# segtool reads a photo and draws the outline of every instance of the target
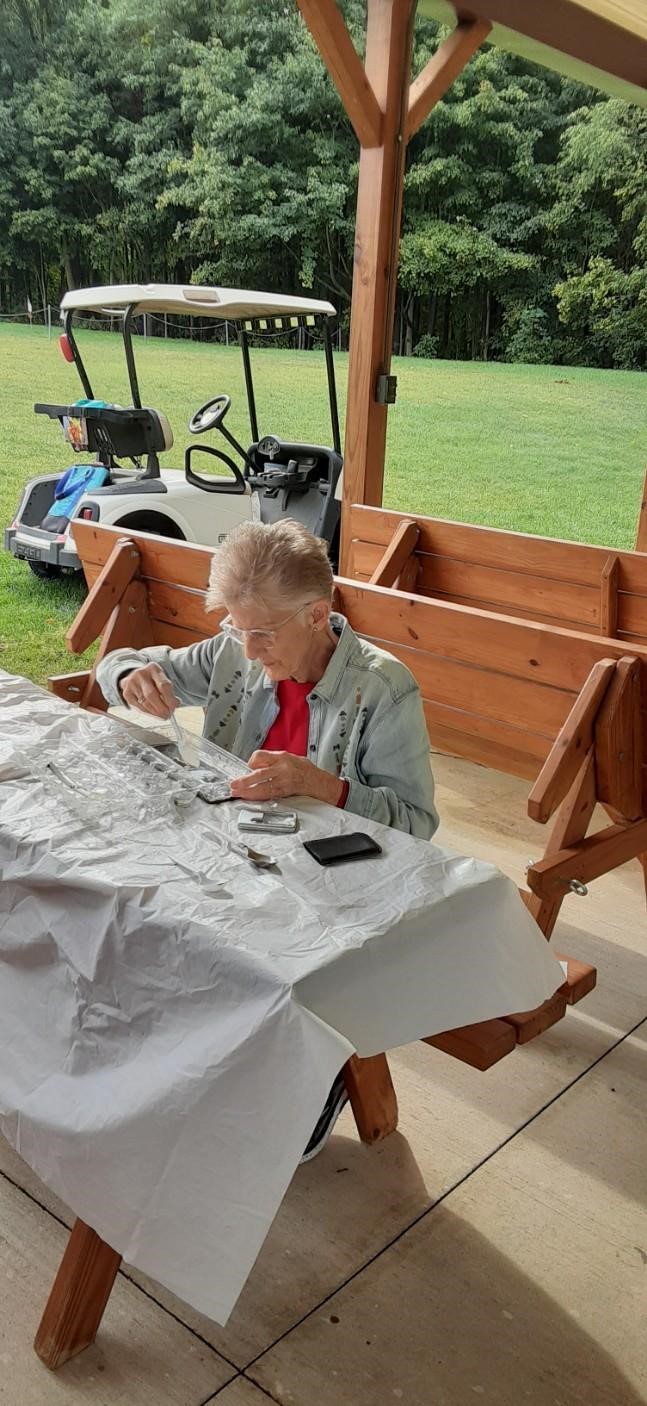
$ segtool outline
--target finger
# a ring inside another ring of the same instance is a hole
[[[258,750],[253,752],[248,762],[249,767],[253,769],[259,769],[264,768],[269,769],[272,765],[276,766],[285,754],[281,752],[274,752],[262,750]]]
[[[276,780],[266,768],[263,772],[255,771],[250,775],[237,778],[231,782],[231,795],[242,799],[246,798],[267,799],[272,795],[280,794],[280,789]]]

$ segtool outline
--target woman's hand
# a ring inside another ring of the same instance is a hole
[[[121,695],[127,705],[166,720],[178,706],[179,700],[175,697],[170,683],[159,665],[152,663],[130,672],[119,684]]]
[[[250,801],[269,801],[296,795],[307,796],[337,806],[343,792],[344,784],[339,778],[311,763],[306,759],[283,751],[275,752],[259,750],[253,753],[248,764],[252,770],[250,775],[238,778],[231,783],[231,793],[234,798]]]

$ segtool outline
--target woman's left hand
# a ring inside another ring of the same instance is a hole
[[[295,795],[307,796],[336,806],[342,796],[344,783],[337,777],[313,764],[306,759],[283,751],[277,752],[258,750],[248,759],[252,774],[235,779],[231,784],[231,796],[242,800],[267,802]]]

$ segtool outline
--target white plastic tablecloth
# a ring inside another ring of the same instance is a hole
[[[299,803],[301,831],[293,837],[259,836],[254,843],[277,856],[281,871],[258,872],[245,860],[215,848],[214,827],[236,833],[234,805],[209,808],[197,801],[181,819],[156,820],[130,834],[106,817],[100,829],[87,828],[53,805],[40,784],[16,775],[15,749],[39,747],[41,757],[62,737],[77,738],[81,728],[112,729],[116,723],[79,712],[34,685],[0,673],[0,1129],[44,1182],[126,1259],[218,1322],[225,1323],[269,1229],[337,1071],[353,1051],[365,1056],[453,1027],[537,1006],[562,983],[563,973],[510,881],[490,866],[310,801]],[[374,833],[385,853],[364,862],[324,870],[302,849],[302,839],[358,828]]]

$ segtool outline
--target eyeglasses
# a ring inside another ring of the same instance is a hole
[[[243,644],[246,638],[259,647],[272,644],[275,640],[277,635],[283,627],[304,610],[312,602],[307,602],[273,628],[267,629],[258,628],[242,629],[234,625],[230,615],[226,616],[221,622],[220,627],[221,632]]]

